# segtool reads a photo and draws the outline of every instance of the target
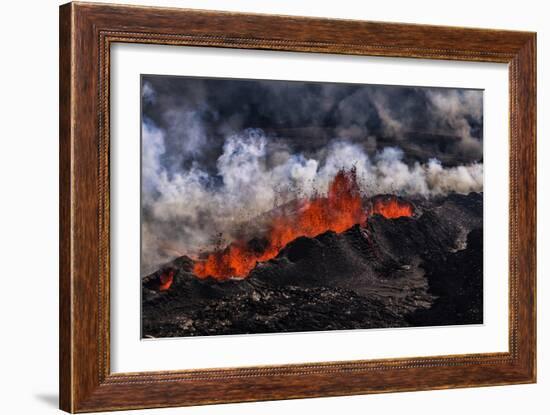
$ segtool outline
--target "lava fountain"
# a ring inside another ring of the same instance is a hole
[[[348,171],[340,169],[331,182],[326,196],[316,195],[309,199],[300,201],[298,210],[290,213],[284,211],[273,217],[268,225],[266,234],[259,243],[253,244],[248,241],[235,241],[225,248],[209,253],[205,259],[196,261],[194,266],[193,273],[200,278],[212,277],[219,280],[223,280],[234,277],[239,278],[245,278],[258,262],[263,262],[276,257],[281,249],[285,247],[288,243],[301,236],[313,237],[330,230],[339,233],[344,231],[356,224],[365,224],[367,217],[367,212],[364,208],[355,169]],[[402,216],[413,216],[413,206],[394,197],[393,199],[381,199],[374,202],[372,208],[368,210],[369,215],[377,213],[389,218],[394,218]]]
[[[371,207],[369,210],[369,216],[376,214],[382,215],[386,218],[393,219],[401,217],[411,217],[414,213],[414,208],[412,204],[393,195],[384,195],[375,197],[371,201]]]

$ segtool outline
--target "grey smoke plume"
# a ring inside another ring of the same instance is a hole
[[[166,150],[162,160],[169,172],[190,168],[193,163],[198,163],[211,174],[215,174],[218,157],[222,154],[225,138],[249,128],[260,128],[269,136],[277,136],[277,142],[285,144],[292,154],[302,153],[307,157],[317,156],[318,151],[337,138],[361,145],[368,156],[373,157],[385,147],[398,147],[403,150],[405,163],[410,164],[416,162],[427,163],[431,157],[439,159],[444,166],[455,166],[482,161],[483,121],[483,92],[478,90],[372,85],[202,78],[195,78],[146,75],[142,81],[142,103],[143,115],[164,132]]]
[[[431,197],[452,192],[466,193],[483,190],[483,92],[478,90],[373,85],[200,78],[144,75],[142,81],[142,273],[153,271],[161,264],[179,255],[196,255],[218,243],[221,235],[225,243],[240,235],[243,223],[256,223],[261,215],[292,200],[326,192],[330,182],[338,170],[356,168],[360,187],[366,196],[385,193]]]
[[[286,202],[318,193],[325,193],[331,180],[340,169],[356,169],[360,187],[365,194],[396,193],[403,195],[422,195],[428,197],[454,192],[466,193],[483,189],[483,164],[475,162],[464,166],[444,167],[436,158],[424,163],[415,162],[411,165],[404,162],[404,152],[397,147],[386,147],[370,158],[361,145],[338,139],[333,140],[316,156],[306,156],[300,153],[294,154],[284,144],[278,143],[259,129],[248,129],[224,139],[222,154],[217,158],[215,174],[210,174],[196,163],[186,170],[171,174],[162,162],[166,150],[164,133],[146,119],[142,125],[143,155],[143,179],[142,272],[146,273],[177,255],[197,255],[201,249],[211,248],[215,243],[214,237],[221,234],[229,240],[239,226]]]

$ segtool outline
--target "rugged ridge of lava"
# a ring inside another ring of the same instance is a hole
[[[287,244],[270,260],[257,264],[244,280],[218,280],[208,277],[200,279],[193,274],[195,262],[186,256],[178,258],[142,280],[142,336],[147,337],[163,337],[303,331],[482,323],[482,207],[483,193],[472,193],[468,195],[452,194],[446,197],[412,200],[417,210],[412,217],[387,218],[375,213],[362,225],[354,225],[340,233],[328,231],[314,237],[298,237]]]

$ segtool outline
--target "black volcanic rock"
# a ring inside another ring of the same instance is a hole
[[[362,297],[351,291],[324,287],[306,288],[298,286],[285,286],[244,291],[231,297],[227,296],[176,316],[160,316],[156,320],[144,320],[143,331],[148,336],[156,337],[239,334],[352,329],[383,327],[397,327],[405,325],[402,318],[376,299]]]
[[[371,292],[381,277],[388,280],[401,278],[404,274],[410,274],[421,261],[421,256],[428,254],[440,257],[449,251],[456,248],[456,241],[460,234],[460,229],[454,224],[443,221],[431,211],[426,211],[418,218],[403,217],[395,219],[387,219],[379,215],[370,216],[365,227],[357,225],[340,234],[330,231],[313,238],[300,237],[288,244],[275,259],[259,265],[250,273],[250,278],[278,285],[300,284],[306,286],[322,286],[337,287],[353,290],[359,293]]]
[[[416,326],[450,325],[463,324],[483,324],[483,230],[478,228],[469,233],[467,239],[467,246],[464,250],[447,254],[444,259],[436,261],[427,257],[423,267],[426,271],[426,276],[430,285],[429,292],[436,296],[434,303],[429,309],[417,310],[407,317],[407,321]]]
[[[144,336],[158,337],[281,332],[320,330],[478,323],[482,321],[482,193],[465,195],[454,194],[428,200],[414,200],[417,211],[414,216],[389,219],[376,215],[369,217],[365,226],[356,225],[339,234],[329,231],[313,238],[299,237],[282,249],[276,258],[256,266],[245,280],[218,281],[210,278],[200,280],[192,274],[193,262],[189,257],[179,257],[142,280],[142,332]],[[174,271],[173,283],[167,291],[157,290],[159,276],[168,270]],[[251,242],[261,250],[263,241],[259,239]]]

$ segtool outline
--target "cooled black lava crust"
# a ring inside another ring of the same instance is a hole
[[[192,274],[193,262],[188,256],[178,258],[142,280],[142,337],[172,337],[359,329],[416,326],[479,324],[483,322],[483,193],[465,195],[454,194],[436,199],[410,199],[417,209],[414,217],[387,219],[378,215],[369,218],[365,226],[356,225],[342,233],[326,232],[313,238],[300,237],[291,242],[272,260],[257,265],[245,280],[217,281],[211,278],[199,279]],[[158,291],[160,274],[174,269],[173,283],[167,291]]]

